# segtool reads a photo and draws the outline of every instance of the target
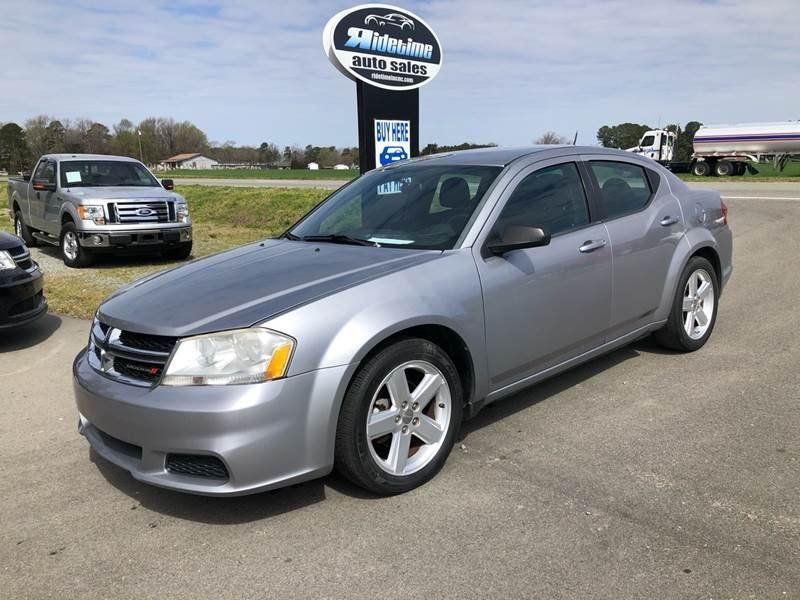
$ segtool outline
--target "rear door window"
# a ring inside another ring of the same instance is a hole
[[[600,195],[604,213],[607,219],[613,219],[623,215],[639,211],[648,204],[652,195],[652,189],[645,169],[640,166],[628,163],[607,161],[588,161],[588,165],[597,183]]]

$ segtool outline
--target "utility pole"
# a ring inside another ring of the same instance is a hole
[[[141,130],[137,130],[140,155],[140,161],[144,164],[142,148],[141,135],[142,135]]]

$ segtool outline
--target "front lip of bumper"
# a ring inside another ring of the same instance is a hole
[[[6,312],[15,304],[37,294],[43,289],[43,274],[38,268],[25,277],[12,279],[8,281],[2,280],[0,284],[0,330],[24,326],[42,317],[46,314],[48,307],[46,299],[42,296],[40,303],[30,311],[9,317]]]
[[[182,387],[159,386],[148,388],[126,385],[103,376],[89,365],[84,350],[77,356],[73,365],[73,383],[79,415],[78,428],[99,455],[126,470],[136,479],[145,483],[179,491],[212,496],[235,496],[268,490],[327,475],[332,469],[334,439],[339,407],[349,366],[333,367],[260,384],[232,386]],[[167,453],[210,455],[219,458],[228,469],[229,479],[219,480],[175,474],[166,470],[165,461]],[[137,458],[106,442],[108,436],[141,448],[141,457]]]

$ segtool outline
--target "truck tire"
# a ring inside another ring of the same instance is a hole
[[[730,176],[734,174],[735,168],[733,163],[727,160],[721,160],[716,163],[714,171],[717,176],[724,177]]]
[[[701,177],[707,176],[711,173],[711,168],[709,163],[705,161],[699,161],[694,163],[692,167],[692,174],[696,176]]]
[[[38,245],[38,241],[33,236],[31,231],[24,222],[21,212],[16,210],[14,217],[15,234],[22,239],[28,247],[34,247]]]
[[[162,253],[164,258],[172,260],[185,260],[191,255],[192,249],[192,241],[181,243],[175,246],[164,249]]]
[[[84,268],[90,266],[93,261],[93,256],[89,251],[80,245],[77,231],[73,222],[66,222],[62,227],[60,238],[60,249],[63,261],[66,266],[72,268]]]

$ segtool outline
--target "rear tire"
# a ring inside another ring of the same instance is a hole
[[[60,238],[60,248],[63,261],[66,266],[72,268],[84,268],[90,266],[93,261],[93,255],[79,243],[79,237],[75,225],[71,222],[66,222],[62,227]]]
[[[175,246],[164,249],[162,253],[163,257],[170,260],[185,260],[190,257],[192,250],[192,242],[185,242]]]
[[[35,247],[38,245],[38,241],[33,236],[31,231],[24,222],[21,212],[16,210],[14,217],[15,225],[15,234],[22,239],[28,247]]]
[[[697,161],[692,167],[692,174],[699,177],[704,177],[709,175],[711,171],[711,168],[708,162],[704,161]]]
[[[704,257],[696,256],[689,260],[680,278],[666,325],[654,334],[655,340],[664,347],[681,352],[692,352],[701,348],[709,338],[714,327],[718,309],[719,291],[718,277],[712,264]]]
[[[735,170],[734,164],[727,160],[722,160],[717,162],[715,166],[715,173],[717,176],[724,177],[730,176],[734,174]]]
[[[410,338],[401,340],[383,349],[367,360],[355,375],[346,394],[340,411],[335,442],[335,466],[341,474],[355,484],[375,494],[388,495],[403,493],[422,485],[434,477],[443,466],[453,446],[463,416],[463,392],[458,372],[452,360],[440,347],[425,339]]]

